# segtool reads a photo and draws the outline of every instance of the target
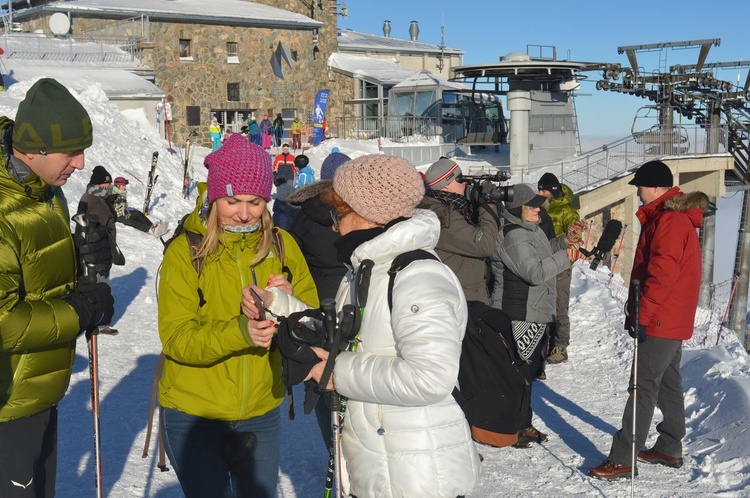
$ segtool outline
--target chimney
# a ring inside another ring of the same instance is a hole
[[[382,30],[383,30],[384,37],[389,38],[390,38],[391,27],[390,22],[389,20],[385,20],[383,24]]]
[[[417,21],[411,21],[409,31],[411,42],[418,41],[418,39],[419,29]]]

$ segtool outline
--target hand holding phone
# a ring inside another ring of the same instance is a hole
[[[255,290],[249,287],[249,291],[256,306],[258,310],[259,316],[257,320],[262,321],[266,320],[266,315],[265,311],[266,311],[265,305],[263,301]]]

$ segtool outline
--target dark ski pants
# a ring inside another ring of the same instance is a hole
[[[522,402],[520,415],[521,429],[531,427],[533,414],[531,406],[532,386],[537,376],[544,371],[545,360],[547,352],[547,332],[545,332],[528,360],[529,368],[525,371],[528,373],[527,380],[529,387],[525,398]]]
[[[133,227],[143,232],[148,233],[151,228],[153,224],[141,211],[130,209],[128,217],[118,217],[117,222]]]
[[[680,367],[682,351],[682,341],[648,336],[646,341],[638,345],[638,372],[636,396],[636,437],[635,444],[636,452],[642,449],[647,439],[656,406],[662,411],[663,419],[656,427],[659,435],[654,447],[658,452],[677,457],[682,457],[682,440],[686,433],[684,414],[684,395]],[[616,464],[631,465],[633,422],[633,371],[631,366],[631,375],[628,390],[630,394],[623,413],[621,429],[614,436],[610,453],[608,458]]]
[[[572,267],[556,275],[556,321],[551,326],[551,335],[549,351],[556,346],[567,348],[570,342],[570,328],[569,311],[570,289],[572,278]]]
[[[38,414],[0,423],[0,495],[4,498],[44,498],[53,497],[55,493],[55,486],[57,455],[57,408],[53,407]]]

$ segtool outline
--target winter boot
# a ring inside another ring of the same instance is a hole
[[[531,425],[520,431],[518,437],[518,442],[512,445],[516,448],[530,448],[535,443],[539,443],[547,441],[549,438],[547,434],[543,433]]]
[[[563,363],[568,361],[567,349],[563,346],[555,346],[552,350],[547,358],[547,364],[556,364]]]

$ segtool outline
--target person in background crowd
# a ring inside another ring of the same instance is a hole
[[[271,140],[273,129],[273,125],[271,121],[268,117],[268,114],[264,114],[263,119],[260,124],[260,133],[262,145],[263,148],[268,151],[271,147]]]
[[[331,187],[336,170],[350,159],[346,154],[332,153],[323,160],[320,172],[321,180],[307,185],[289,195],[286,199],[287,203],[297,210],[289,231],[297,242],[305,258],[317,288],[320,302],[327,298],[335,298],[338,287],[347,272],[346,266],[338,260],[334,244],[339,238],[339,233],[333,230],[332,208],[321,200],[321,193]],[[322,395],[315,408],[316,417],[325,445],[331,445],[331,415],[330,408],[325,402],[326,397]]]
[[[297,116],[296,115],[291,125],[292,143],[292,149],[295,151],[301,149],[301,142],[302,124]]]
[[[322,197],[335,211],[335,228],[342,236],[336,243],[339,261],[352,265],[352,271],[339,288],[336,302],[339,310],[367,292],[367,302],[360,310],[362,317],[356,352],[344,351],[338,354],[329,386],[348,399],[346,417],[341,439],[344,496],[373,497],[379,496],[452,498],[470,494],[479,478],[479,457],[463,413],[451,394],[457,380],[461,342],[467,322],[467,306],[459,281],[449,268],[437,260],[415,260],[397,274],[392,291],[392,307],[388,304],[389,270],[395,257],[409,251],[420,249],[433,252],[440,233],[439,221],[432,211],[415,209],[424,194],[424,185],[415,168],[402,158],[374,154],[360,157],[339,166],[331,188]],[[284,315],[306,308],[305,304],[278,289],[253,287],[272,312]],[[350,289],[355,275],[365,259],[374,263],[367,288]],[[251,317],[258,312],[247,289],[243,297],[243,312]],[[326,362],[321,361],[312,368],[310,377],[319,383]],[[327,359],[327,352],[319,348],[312,348],[320,358]]]
[[[160,220],[154,224],[143,212],[128,206],[127,197],[127,186],[130,182],[124,177],[115,177],[114,183],[112,203],[116,216],[116,221],[135,228],[158,238],[167,233],[169,225],[168,222]]]
[[[217,118],[213,117],[211,121],[211,125],[209,127],[209,132],[213,151],[217,150],[221,146],[222,136],[222,131]]]
[[[276,225],[287,230],[293,222],[295,214],[294,210],[286,203],[286,199],[294,190],[294,185],[297,175],[297,168],[295,165],[295,156],[289,153],[289,144],[283,144],[281,153],[277,155],[273,165],[274,173],[274,184],[276,187],[276,195],[273,207],[273,220]]]
[[[294,160],[295,167],[297,171],[296,177],[294,183],[294,188],[295,190],[311,183],[315,181],[314,172],[309,162],[309,158],[305,155],[300,154]]]
[[[278,147],[282,142],[284,134],[284,129],[285,125],[281,113],[278,113],[276,117],[273,122],[274,146]]]
[[[487,263],[495,248],[498,231],[498,224],[492,213],[485,208],[471,203],[465,196],[466,184],[461,181],[462,171],[456,162],[450,159],[440,159],[430,166],[425,175],[427,189],[426,194],[419,207],[429,209],[436,213],[441,222],[441,231],[436,250],[442,261],[451,268],[458,277],[467,299],[471,301],[480,301],[485,304],[489,304],[489,292],[487,279],[488,269]],[[478,210],[478,217],[476,223],[473,219]]]
[[[529,393],[525,400],[521,417],[522,423],[516,448],[528,448],[534,444],[548,440],[548,436],[532,426],[531,396],[533,376],[539,370],[547,340],[547,328],[555,316],[555,289],[556,275],[570,266],[566,248],[580,244],[580,233],[583,229],[583,223],[574,224],[568,233],[549,240],[538,225],[540,208],[546,199],[527,184],[514,184],[513,200],[505,203],[506,208],[502,213],[505,223],[498,233],[497,245],[492,257],[492,270],[494,274],[494,288],[490,305],[500,309],[510,316],[519,354],[530,366],[528,379]]]
[[[634,446],[639,461],[674,468],[683,466],[682,439],[686,434],[683,384],[680,370],[683,341],[691,339],[694,329],[694,320],[699,298],[702,269],[701,250],[697,229],[701,227],[704,213],[709,206],[708,197],[702,192],[683,193],[674,183],[673,173],[665,163],[657,160],[648,162],[639,167],[630,183],[635,186],[642,205],[635,215],[642,224],[631,275],[631,287],[634,280],[641,281],[639,320],[634,322],[633,287],[627,302],[625,328],[638,343],[637,370],[637,400],[633,389],[634,377],[632,368],[628,390],[629,396],[623,413],[621,429],[614,435],[608,458],[601,464],[588,470],[591,476],[607,480],[630,477]],[[641,450],[647,441],[656,405],[662,413],[662,421],[656,425],[658,436],[653,447],[647,450]],[[633,418],[633,403],[637,403],[635,422]]]
[[[274,160],[273,167],[274,172],[279,172],[279,170],[285,171],[286,167],[291,168],[296,177],[297,169],[294,162],[295,156],[292,154],[290,152],[289,144],[285,143],[282,146],[282,152],[277,155]]]
[[[207,188],[207,208],[201,202],[184,222],[185,229],[204,236],[194,256],[201,261],[200,275],[195,268],[186,232],[178,235],[165,252],[159,285],[158,315],[159,333],[166,359],[159,387],[159,402],[163,410],[162,429],[166,451],[186,496],[213,497],[233,496],[271,498],[276,496],[280,448],[280,410],[286,391],[281,378],[281,358],[278,348],[270,346],[277,324],[270,320],[249,319],[239,312],[243,288],[252,282],[280,288],[312,306],[318,306],[316,289],[303,257],[292,236],[281,230],[285,264],[291,273],[288,281],[282,273],[282,262],[272,243],[273,224],[266,204],[270,201],[273,174],[270,158],[263,149],[235,134],[219,150],[208,155],[204,162],[208,169]]]
[[[112,264],[105,228],[92,226],[91,237],[79,246],[79,254],[71,234],[67,202],[61,188],[76,171],[85,168],[84,152],[93,142],[92,122],[86,110],[66,88],[54,79],[42,78],[31,86],[18,107],[14,121],[4,116],[0,118],[1,147],[4,159],[0,172],[0,256],[3,277],[0,282],[0,496],[53,497],[55,493],[57,466],[57,435],[58,405],[69,385],[75,357],[76,338],[86,330],[110,323],[114,310],[110,287],[105,283],[77,282],[76,260],[91,266]]]
[[[547,198],[547,201],[543,207],[552,222],[555,237],[567,232],[575,222],[580,220],[580,215],[572,204],[574,197],[572,190],[566,185],[561,184],[555,175],[551,173],[544,173],[537,184],[539,194]],[[551,326],[548,353],[546,360],[547,364],[556,364],[568,361],[567,348],[570,342],[570,322],[568,313],[570,296],[570,288],[572,277],[572,266],[557,275],[556,283],[556,320]],[[572,263],[576,259],[570,258]]]
[[[85,192],[79,201],[77,213],[86,215],[91,220],[95,220],[106,229],[108,241],[111,253],[111,264],[120,266],[125,264],[125,259],[116,242],[116,213],[112,204],[113,184],[111,175],[103,166],[99,165],[94,168]],[[108,282],[111,268],[111,267],[99,269],[96,275]],[[80,241],[85,239],[81,235],[85,229],[78,225],[75,229]]]
[[[262,146],[262,142],[260,134],[260,128],[255,118],[254,113],[249,120],[247,124],[248,128],[249,139],[252,143],[257,145]]]

